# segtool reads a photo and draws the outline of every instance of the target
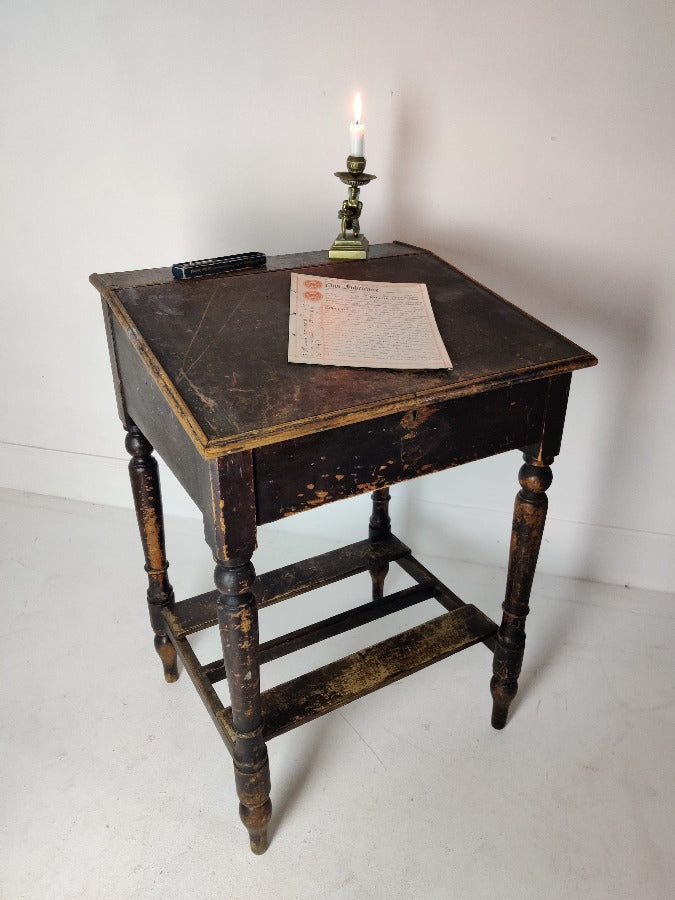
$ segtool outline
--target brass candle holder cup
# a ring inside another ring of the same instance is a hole
[[[348,199],[344,201],[337,215],[341,221],[341,232],[334,241],[329,251],[329,259],[366,259],[368,254],[368,239],[361,233],[359,221],[363,205],[359,198],[360,188],[377,177],[365,172],[366,159],[362,157],[349,155],[347,159],[347,171],[335,172],[335,176],[339,178],[342,183],[348,186]]]

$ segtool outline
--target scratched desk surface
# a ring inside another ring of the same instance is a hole
[[[328,263],[325,251],[269,258],[265,268],[186,281],[174,280],[169,268],[91,276],[92,283],[101,291],[127,335],[145,359],[165,396],[179,404],[195,421],[209,443],[233,450],[378,416],[438,400],[480,392],[503,385],[575,370],[596,363],[592,355],[428,252],[402,243],[371,246],[369,260]],[[290,272],[303,271],[341,278],[395,282],[425,282],[436,320],[454,367],[451,371],[377,370],[287,363]]]

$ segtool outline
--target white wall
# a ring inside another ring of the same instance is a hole
[[[670,2],[622,0],[467,0],[409,3],[375,0],[338,11],[334,4],[292,1],[233,3],[204,0],[26,3],[4,0],[0,33],[2,145],[2,301],[0,305],[0,481],[9,487],[112,503],[130,502],[99,306],[87,275],[253,248],[273,253],[328,247],[336,232],[343,188],[331,174],[345,162],[350,95],[359,86],[365,98],[368,163],[379,179],[364,191],[363,227],[372,242],[401,239],[430,248],[597,354],[601,366],[574,376],[564,449],[557,462],[541,568],[558,573],[669,590],[675,589],[675,531],[672,475],[674,358],[673,171],[674,6]],[[434,553],[504,564],[519,457],[509,454],[400,487],[392,510],[402,537],[418,534]],[[368,503],[361,497],[272,528],[324,528],[329,539],[350,540],[363,527]],[[177,486],[167,482],[168,511],[189,509]]]

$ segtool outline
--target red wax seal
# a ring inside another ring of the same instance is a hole
[[[322,281],[317,279],[306,279],[303,283],[303,287],[310,289],[320,289],[322,286]]]
[[[305,291],[303,294],[303,297],[308,300],[313,301],[319,301],[323,299],[323,295],[320,291],[313,290],[309,291]]]

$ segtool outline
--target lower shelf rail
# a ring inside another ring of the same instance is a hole
[[[259,646],[259,661],[265,663],[434,597],[448,612],[378,643],[276,686],[261,694],[264,736],[268,740],[430,665],[479,642],[494,648],[497,625],[474,605],[466,604],[410,555],[410,550],[393,535],[376,544],[365,541],[260,576],[256,583],[255,593],[259,608],[366,570],[375,561],[396,561],[417,583],[413,586],[273,639]],[[174,609],[164,611],[170,638],[228,749],[232,752],[236,735],[233,727],[231,710],[223,705],[213,685],[227,677],[222,658],[202,666],[189,642],[188,635],[217,624],[217,591],[179,602]]]
[[[346,704],[481,641],[495,631],[496,625],[473,605],[466,605],[401,633],[395,636],[270,689],[261,695],[265,739],[270,739]],[[224,714],[227,721],[232,721],[229,707]]]

